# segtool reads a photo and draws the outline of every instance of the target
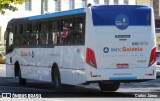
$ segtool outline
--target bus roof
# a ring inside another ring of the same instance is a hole
[[[66,16],[68,15],[81,14],[85,12],[84,8],[80,8],[80,9],[69,10],[65,11],[57,12],[45,14],[33,16],[20,18],[14,18],[9,21],[9,23],[20,22],[30,21],[44,19],[56,17]],[[91,6],[92,9],[101,10],[106,9],[110,10],[111,9],[125,9],[123,8],[124,6],[126,10],[127,7],[127,9],[130,8],[134,8],[138,7],[139,9],[139,7],[143,9],[147,9],[145,8],[149,9],[148,8],[147,6],[135,5],[100,5],[98,6]]]
[[[40,15],[33,16],[20,18],[14,18],[10,20],[10,23],[19,22],[30,21],[43,19],[57,17],[65,16],[70,15],[79,14],[84,13],[84,8],[79,8],[81,9],[77,9],[64,11],[59,12],[51,13]]]

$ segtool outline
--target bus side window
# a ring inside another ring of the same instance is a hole
[[[41,21],[41,27],[40,31],[41,29],[40,34],[41,38],[40,36],[41,40],[41,44],[44,45],[48,44],[48,22],[47,21],[43,21],[42,23]]]
[[[53,32],[51,35],[51,39],[53,40],[51,40],[52,44],[57,44],[57,32]]]
[[[18,34],[20,38],[20,45],[23,45],[24,40],[23,35],[23,24],[19,24],[18,27]]]
[[[24,29],[23,27],[23,33],[22,38],[24,39],[22,44],[24,45],[28,45],[29,43],[29,31],[30,33],[29,28],[29,24],[25,24],[23,25]]]
[[[55,45],[60,43],[59,39],[58,35],[59,37],[60,25],[60,20],[52,20],[50,21],[49,32],[49,37],[48,38],[49,44],[53,45],[51,44],[54,44]]]
[[[15,36],[14,42],[14,46],[18,47],[20,44],[21,38],[19,32],[19,28],[17,24],[15,27],[15,31],[14,38]]]
[[[83,17],[75,17],[74,20],[74,26],[73,24],[74,28],[73,27],[74,30],[72,32],[72,44],[82,44],[83,43],[83,39],[84,33],[82,33],[83,31]]]
[[[71,33],[72,25],[72,19],[66,18],[67,19],[63,19],[62,22],[62,29],[60,33],[59,34],[60,43],[63,44],[70,44]]]
[[[31,28],[30,32],[31,32],[29,36],[29,43],[32,45],[38,45],[39,44],[39,40],[38,29],[38,23],[33,23],[31,24]]]

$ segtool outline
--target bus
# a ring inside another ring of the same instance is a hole
[[[11,19],[8,23],[5,34],[6,40],[6,72],[7,76],[12,77],[19,77],[19,85],[25,85],[27,79],[40,80],[40,81],[53,82],[54,88],[61,88],[65,84],[70,85],[74,85],[95,83],[99,84],[100,91],[116,91],[120,88],[120,83],[139,82],[156,79],[156,50],[155,25],[154,18],[153,9],[147,6],[129,5],[99,5],[97,6],[93,6],[71,10],[58,12],[47,14],[40,15],[21,18],[17,18]]]

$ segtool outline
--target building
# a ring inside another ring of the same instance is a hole
[[[136,0],[136,4],[139,5],[140,5],[153,6],[153,0]]]
[[[139,5],[144,5],[153,7],[154,11],[156,24],[156,28],[160,28],[160,21],[159,23],[160,17],[160,9],[159,11],[160,7],[160,0],[136,0],[136,4]]]
[[[22,5],[17,5],[18,9],[18,11],[14,12],[10,11],[6,11],[6,14],[4,15],[0,15],[0,45],[4,45],[5,44],[4,39],[4,34],[7,24],[7,23],[10,19],[15,18],[23,17],[37,15],[45,13],[49,13],[54,12],[67,10],[79,8],[86,7],[88,3],[91,3],[93,5],[104,5],[102,4],[111,5],[136,5],[135,0],[25,0],[25,3]],[[42,8],[44,9],[41,9]]]
[[[136,0],[136,4],[139,5],[144,5],[153,7],[155,16],[155,24],[156,30],[155,28],[156,32],[156,40],[157,44],[156,42],[157,46],[157,50],[160,50],[160,0]]]

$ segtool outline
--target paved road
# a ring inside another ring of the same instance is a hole
[[[77,86],[73,88],[72,86],[66,86],[65,89],[61,90],[58,90],[54,88],[52,83],[42,82],[41,82],[30,80],[27,81],[27,85],[25,86],[19,86],[18,82],[18,78],[14,78],[6,77],[5,69],[5,65],[0,65],[0,93],[16,93],[20,94],[27,93],[38,93],[42,94],[42,96],[47,98],[54,97],[84,97],[82,96],[91,97],[122,97],[120,96],[127,97],[132,97],[132,98],[138,95],[139,97],[141,97],[140,95],[145,95],[152,94],[156,96],[157,95],[160,99],[160,78],[158,78],[155,80],[139,83],[128,83],[126,84],[122,83],[119,90],[117,92],[111,93],[103,93],[99,91],[99,86],[98,88],[97,84],[92,84],[84,86],[85,85],[77,85]],[[146,96],[141,96],[144,97]],[[135,95],[136,93],[137,95]]]

